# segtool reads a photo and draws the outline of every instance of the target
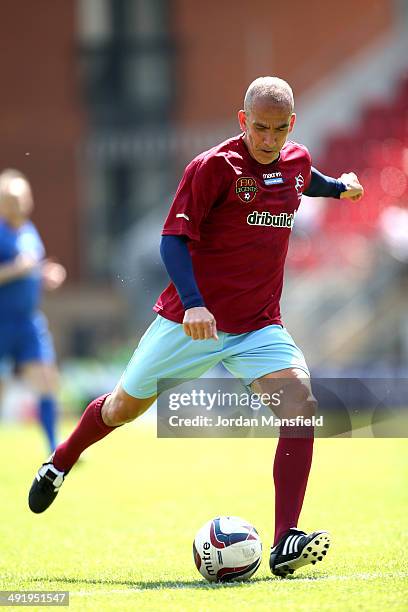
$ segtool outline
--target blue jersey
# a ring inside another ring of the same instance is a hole
[[[41,297],[42,283],[41,271],[39,267],[26,276],[0,284],[0,320],[18,318],[25,316],[29,316],[38,309]],[[19,254],[27,254],[40,261],[45,257],[45,248],[35,227],[31,222],[27,222],[19,228],[13,228],[0,219],[0,265],[11,263]]]

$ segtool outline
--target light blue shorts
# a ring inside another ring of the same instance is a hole
[[[256,379],[269,373],[288,368],[298,368],[310,376],[303,354],[294,342],[287,330],[279,325],[271,325],[255,331],[241,334],[232,334],[218,331],[219,340],[193,340],[184,333],[182,325],[163,318],[159,315],[145,332],[122,377],[121,384],[125,391],[133,397],[145,398],[157,395],[157,381],[161,379],[197,379],[207,371],[221,362],[230,373],[247,385]]]

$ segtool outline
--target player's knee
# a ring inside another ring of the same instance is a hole
[[[311,391],[309,381],[295,380],[286,390],[286,396],[283,400],[281,413],[282,412],[284,416],[293,417],[300,416],[311,417],[317,414],[317,402]]]
[[[22,367],[21,373],[24,380],[37,395],[55,395],[58,388],[58,376],[56,368],[53,364],[44,363],[39,361],[32,361],[34,362],[29,362]]]
[[[311,417],[316,416],[318,407],[318,404],[315,398],[313,396],[304,401],[304,410],[302,414],[306,417]]]
[[[299,414],[305,417],[311,417],[316,415],[317,411],[317,402],[312,393],[310,387],[309,380],[305,381],[299,381],[297,385],[296,394],[298,401],[297,403],[298,407],[298,414]]]

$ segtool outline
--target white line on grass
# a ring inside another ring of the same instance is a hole
[[[201,584],[194,583],[190,584],[181,583],[178,587],[176,582],[174,586],[169,584],[168,587],[150,585],[143,588],[135,587],[129,587],[128,589],[92,590],[70,591],[70,597],[78,596],[82,597],[98,595],[125,594],[131,594],[137,592],[141,592],[153,590],[166,590],[188,589],[217,588],[222,585],[214,584],[208,584],[204,582]],[[400,572],[390,573],[375,572],[371,573],[360,573],[348,575],[316,576],[294,579],[290,579],[286,581],[289,584],[293,582],[294,584],[303,582],[316,583],[323,581],[338,581],[361,580],[375,580],[379,579],[384,580],[391,579],[404,578],[408,578],[408,572]],[[283,584],[284,581],[277,580],[276,584]],[[256,584],[257,580],[253,580],[252,584]],[[229,583],[224,583],[224,587]],[[251,584],[251,580],[247,583]],[[235,586],[239,586],[238,582]],[[262,580],[257,581],[262,583]]]

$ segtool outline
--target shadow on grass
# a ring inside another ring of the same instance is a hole
[[[113,587],[118,586],[129,587],[129,590],[150,590],[171,589],[175,590],[184,589],[200,589],[204,590],[226,588],[243,588],[248,587],[255,583],[262,583],[281,584],[299,580],[304,581],[317,581],[327,579],[327,574],[309,576],[292,576],[282,579],[277,577],[253,578],[247,581],[218,583],[209,583],[202,580],[175,581],[167,580],[150,581],[124,580],[116,580],[108,578],[83,578],[68,576],[38,576],[25,579],[32,582],[57,583],[79,585],[101,585]]]

